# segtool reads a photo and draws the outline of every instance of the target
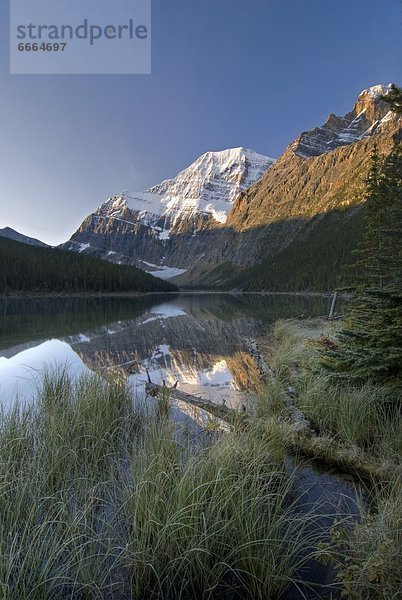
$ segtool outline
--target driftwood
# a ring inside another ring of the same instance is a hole
[[[152,397],[156,397],[160,395],[167,394],[172,400],[176,400],[180,402],[184,402],[188,404],[199,408],[208,412],[221,419],[226,420],[231,415],[238,415],[238,412],[229,408],[224,404],[219,405],[207,400],[202,399],[177,389],[178,383],[177,381],[172,387],[166,386],[165,381],[164,380],[162,386],[152,382],[149,374],[147,370],[148,381],[145,386],[146,393]]]

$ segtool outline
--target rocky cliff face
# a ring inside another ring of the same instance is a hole
[[[227,213],[240,191],[247,189],[251,184],[259,180],[275,160],[241,147],[218,152],[207,152],[199,158],[188,168],[183,171],[174,179],[166,180],[150,189],[149,191],[154,193],[172,198],[189,199],[197,199],[202,207],[204,202],[207,207],[214,204],[217,208],[215,212]],[[216,219],[223,222],[224,218],[223,214]],[[225,203],[221,206],[217,203]]]
[[[361,92],[352,111],[342,117],[331,113],[324,125],[302,133],[291,146],[294,153],[304,158],[321,155],[341,146],[349,145],[372,135],[380,128],[384,119],[388,119],[389,105],[381,100],[381,96],[389,91],[391,86],[377,85]]]
[[[165,181],[142,194],[122,194],[110,199],[87,218],[64,248],[92,253],[112,261],[134,263],[164,278],[175,277],[175,282],[182,285],[239,287],[245,289],[278,289],[278,273],[285,268],[290,270],[287,276],[291,280],[291,270],[297,262],[298,275],[304,276],[293,282],[295,289],[310,289],[314,278],[305,274],[322,258],[322,271],[334,274],[318,288],[331,289],[338,266],[347,260],[356,244],[359,227],[359,210],[364,200],[362,190],[370,162],[370,153],[376,143],[380,154],[387,155],[392,151],[395,136],[401,127],[401,119],[390,112],[381,97],[390,87],[377,85],[363,91],[359,96],[353,110],[342,117],[330,115],[325,124],[299,136],[276,161],[241,148],[204,155],[174,179]],[[311,256],[303,262],[303,252],[309,252]],[[334,253],[328,250],[329,245],[334,245]]]
[[[84,221],[79,229],[63,247],[70,250],[89,253],[115,262],[135,264],[164,278],[178,274],[203,253],[204,241],[197,238],[203,232],[225,223],[233,202],[241,191],[245,190],[259,179],[274,162],[272,159],[243,148],[236,148],[219,152],[207,152],[174,179],[164,181],[143,193],[122,193],[108,200]]]

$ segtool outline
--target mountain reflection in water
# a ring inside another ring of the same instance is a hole
[[[180,390],[236,408],[247,403],[258,382],[259,372],[254,359],[248,351],[248,340],[257,338],[279,318],[322,315],[327,312],[329,299],[320,297],[213,294],[185,294],[131,298],[8,299],[0,301],[0,401],[5,405],[11,405],[17,397],[21,400],[31,400],[38,386],[44,369],[66,366],[72,375],[122,368],[136,394],[142,395],[148,371],[154,383],[174,384],[177,380]]]

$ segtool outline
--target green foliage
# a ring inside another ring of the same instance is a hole
[[[304,372],[296,384],[297,398],[297,405],[306,415],[320,435],[329,435],[348,445],[357,447],[384,461],[398,461],[402,447],[401,443],[402,431],[398,412],[389,398],[389,391],[385,387],[367,383],[360,385],[351,385],[347,386],[334,383],[327,375]]]
[[[402,144],[397,143],[393,152],[382,166],[375,150],[372,156],[372,165],[366,184],[366,207],[364,233],[353,267],[353,280],[350,286],[353,292],[352,307],[349,315],[337,336],[334,348],[323,349],[321,355],[323,366],[338,378],[359,382],[370,380],[379,383],[385,383],[390,386],[400,388],[402,379],[402,291],[401,287],[402,211]]]
[[[117,265],[88,256],[77,253],[50,248],[34,247],[0,237],[0,293],[21,292],[65,293],[114,292],[132,292],[173,291],[177,289],[174,285],[156,278],[135,267]]]
[[[318,435],[310,437],[300,436],[292,443],[304,453],[332,464],[364,473],[369,476],[381,477],[398,469],[402,447],[402,433],[399,410],[395,403],[388,386],[370,383],[337,382],[317,365],[317,345],[322,345],[322,340],[334,335],[339,322],[310,319],[280,321],[275,324],[274,333],[275,341],[269,363],[274,369],[274,378],[261,393],[258,404],[259,416],[267,416],[280,413],[286,419],[290,400],[285,391],[290,387],[294,389],[291,401],[307,418]]]
[[[288,380],[294,390],[293,402],[308,418],[316,433],[309,435],[293,433],[289,428],[283,428],[284,440],[290,447],[314,459],[364,475],[372,484],[369,506],[360,505],[362,519],[353,527],[343,518],[332,528],[330,541],[319,544],[318,557],[323,563],[333,565],[342,588],[342,596],[351,600],[391,600],[399,597],[402,583],[400,567],[402,548],[400,505],[401,482],[400,478],[401,436],[401,422],[398,408],[391,400],[388,388],[368,382],[358,385],[350,382],[341,385],[317,368],[316,345],[320,335],[329,336],[337,326],[335,322],[311,320],[306,322],[293,320],[277,323],[274,329],[275,345],[270,363],[274,364],[279,354],[281,365],[288,365]],[[277,404],[272,405],[272,384],[268,388],[261,415],[272,428],[272,413],[277,417],[274,422],[278,423]],[[287,420],[285,403],[280,411],[281,421]],[[271,414],[271,423],[267,418]]]

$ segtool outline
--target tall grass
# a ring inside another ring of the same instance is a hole
[[[343,384],[336,384],[324,373],[318,369],[315,342],[322,333],[328,334],[335,329],[336,325],[313,319],[305,321],[279,321],[274,328],[275,347],[270,363],[275,373],[275,379],[262,391],[259,407],[265,407],[265,412],[273,414],[286,413],[286,408],[284,400],[287,387],[292,386],[294,394],[294,403],[303,411],[319,434],[332,437],[334,441],[355,446],[370,454],[377,459],[397,463],[400,459],[402,447],[402,433],[400,412],[394,399],[390,400],[389,390],[369,382],[363,385]]]
[[[353,444],[372,454],[376,458],[398,461],[401,455],[402,445],[402,431],[400,415],[395,403],[389,401],[389,393],[386,389],[369,383],[359,386],[346,386],[336,385],[324,375],[307,373],[298,380],[297,391],[297,404],[313,423],[317,430],[322,433],[327,433],[339,440],[349,444]]]
[[[111,598],[141,600],[147,598],[201,599],[216,598],[273,599],[279,597],[307,558],[305,548],[312,545],[306,528],[311,516],[298,516],[292,504],[292,483],[283,466],[283,447],[277,440],[256,434],[251,423],[246,430],[237,428],[225,435],[215,435],[207,446],[177,434],[177,426],[170,420],[168,411],[148,410],[133,401],[123,383],[102,381],[98,376],[85,377],[74,383],[63,372],[47,374],[34,404],[0,414],[0,598],[6,600],[86,599]]]

